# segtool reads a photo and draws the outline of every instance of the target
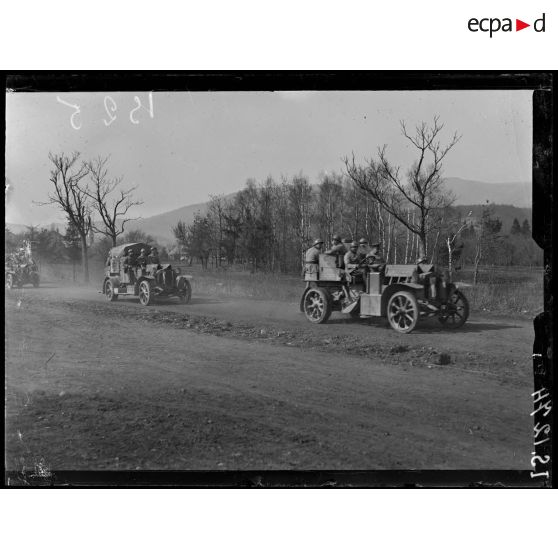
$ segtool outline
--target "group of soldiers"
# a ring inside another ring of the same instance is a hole
[[[147,264],[160,264],[157,248],[152,247],[148,255],[146,248],[142,248],[139,254],[137,256],[130,247],[125,249],[121,258],[121,263],[125,271],[132,268],[137,267],[145,268]],[[107,266],[111,265],[112,256],[109,254],[106,264]]]
[[[376,242],[369,245],[367,239],[361,238],[358,242],[354,241],[351,242],[347,241],[343,242],[340,236],[336,234],[332,238],[332,246],[323,254],[336,256],[337,260],[337,267],[345,270],[355,277],[361,276],[365,274],[367,269],[371,268],[375,270],[380,270],[385,264],[380,252],[380,243]],[[319,257],[323,247],[324,243],[322,239],[316,239],[311,247],[306,251],[305,262],[307,271],[312,272],[318,271]]]
[[[33,260],[28,254],[24,247],[12,253],[8,254],[5,258],[5,264],[13,266],[20,267],[34,264]]]

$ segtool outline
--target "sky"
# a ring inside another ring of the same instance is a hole
[[[80,92],[40,93],[6,92],[6,222],[39,226],[64,221],[64,215],[56,208],[36,204],[46,201],[50,189],[48,153],[79,151],[84,159],[110,155],[109,172],[114,176],[123,176],[123,187],[137,186],[136,196],[144,202],[133,216],[148,217],[186,205],[207,201],[210,194],[226,194],[240,190],[250,177],[260,182],[270,175],[277,179],[302,173],[315,183],[323,172],[342,172],[342,158],[353,153],[359,162],[374,155],[378,147],[387,144],[390,161],[404,168],[413,161],[416,152],[401,135],[400,121],[404,120],[409,128],[438,115],[444,124],[442,142],[448,141],[456,130],[463,137],[445,159],[444,176],[489,182],[531,181],[532,111],[532,91],[414,91],[380,92],[369,91],[285,92]]]

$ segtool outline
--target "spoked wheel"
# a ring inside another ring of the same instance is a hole
[[[468,318],[469,314],[469,304],[464,294],[459,291],[455,291],[449,298],[445,312],[437,318],[447,328],[455,329],[464,325]]]
[[[304,297],[303,305],[305,315],[310,322],[321,324],[326,322],[330,316],[332,311],[332,301],[328,292],[321,288],[309,288]]]
[[[106,280],[105,282],[104,289],[104,293],[107,299],[111,302],[115,301],[118,299],[118,295],[114,293],[114,289],[110,280]]]
[[[5,284],[7,289],[13,289],[14,285],[14,282],[13,277],[11,274],[7,274],[6,277]]]
[[[189,281],[184,279],[179,282],[179,293],[178,295],[180,302],[186,304],[191,300],[191,296],[192,292],[191,285]]]
[[[413,293],[406,291],[400,291],[392,295],[388,302],[387,311],[387,316],[390,326],[396,331],[400,333],[410,333],[415,327],[418,322],[419,312],[417,301]]]
[[[151,286],[147,280],[142,280],[139,285],[139,298],[141,305],[148,306],[152,301],[153,295],[152,291]]]

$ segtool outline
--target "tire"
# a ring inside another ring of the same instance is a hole
[[[332,312],[332,300],[329,292],[322,288],[309,288],[304,297],[304,312],[306,317],[310,322],[319,324],[327,322]]]
[[[181,303],[186,304],[190,302],[191,298],[192,290],[191,285],[189,281],[185,279],[180,281],[179,293],[178,296]]]
[[[104,284],[104,288],[103,290],[106,297],[108,301],[113,302],[117,300],[118,299],[118,295],[114,293],[114,289],[111,282],[107,279]]]
[[[139,296],[140,304],[146,306],[150,305],[153,299],[153,292],[150,283],[146,280],[142,280],[139,285]]]
[[[309,289],[307,287],[303,293],[301,297],[300,302],[299,309],[300,307],[300,312],[304,313],[304,303],[305,297]]]
[[[392,328],[399,333],[405,334],[409,333],[414,329],[418,322],[419,316],[419,310],[415,295],[408,291],[403,290],[395,293],[390,297],[386,310],[388,322]]]
[[[13,289],[14,285],[13,275],[9,273],[7,274],[6,275],[6,279],[5,284],[7,289]]]
[[[438,318],[445,328],[456,329],[463,326],[469,317],[469,304],[464,294],[456,290],[448,300],[448,307],[446,313],[442,315]]]

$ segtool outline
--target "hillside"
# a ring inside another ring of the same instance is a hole
[[[466,180],[454,177],[445,178],[445,186],[455,194],[457,205],[479,205],[488,202],[495,204],[513,206],[520,208],[532,207],[531,199],[532,187],[530,182],[489,183],[485,182]]]
[[[526,218],[531,225],[532,223],[532,213],[531,208],[523,208],[510,205],[494,205],[493,207],[495,216],[499,218],[502,222],[502,234],[509,234],[514,218],[518,218],[517,219],[521,225]],[[472,218],[478,219],[482,216],[482,212],[485,207],[484,205],[460,205],[455,207],[455,209],[460,212],[461,216],[464,217],[472,210]]]

